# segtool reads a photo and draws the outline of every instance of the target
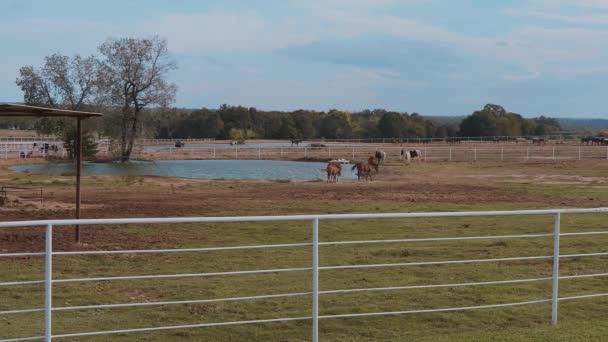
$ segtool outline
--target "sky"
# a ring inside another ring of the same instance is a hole
[[[377,108],[430,115],[465,115],[481,108],[487,103],[496,103],[525,116],[549,115],[556,117],[608,118],[605,102],[608,92],[608,0],[239,0],[109,0],[99,1],[63,0],[0,0],[0,9],[3,19],[0,24],[0,102],[22,102],[22,95],[15,82],[20,67],[26,65],[41,66],[45,56],[53,53],[90,55],[97,53],[97,47],[108,38],[161,36],[167,39],[172,56],[179,68],[168,76],[178,87],[176,106],[194,108],[215,108],[223,104],[251,106],[266,110],[292,110],[301,108],[319,110],[335,108],[352,111]]]

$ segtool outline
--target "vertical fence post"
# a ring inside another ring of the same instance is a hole
[[[319,290],[319,276],[318,271],[319,265],[318,234],[319,222],[319,218],[315,217],[313,220],[313,224],[312,239],[313,244],[312,267],[312,342],[318,342],[319,329],[318,324],[318,320],[319,312],[318,308]]]
[[[262,159],[261,158],[261,148],[258,148],[258,160]]]
[[[552,324],[557,326],[558,316],[558,303],[559,299],[558,294],[559,281],[559,277],[560,239],[560,227],[561,215],[559,212],[555,214],[554,229],[554,246],[552,284]]]
[[[283,154],[283,148],[280,148],[280,156],[282,160]]]
[[[501,147],[501,161],[504,161],[504,147]]]
[[[452,147],[450,147],[449,150],[449,157],[448,161],[452,161]]]
[[[608,148],[607,146],[606,153],[606,158],[608,161]]]
[[[329,146],[328,149],[328,157],[331,158],[331,146]]]
[[[214,146],[213,151],[213,157],[215,160],[216,156],[216,149]]]
[[[353,145],[352,150],[352,159],[355,159],[355,148]]]
[[[474,148],[474,161],[478,160],[477,159],[477,148]]]
[[[238,159],[238,145],[235,149],[235,154],[236,158],[234,159]]]
[[[552,152],[552,159],[555,160],[556,160],[556,151],[555,147],[553,147]]]
[[[304,158],[307,158],[307,148],[304,148]]]
[[[530,150],[529,146],[526,150],[526,161],[530,160],[529,159]]]
[[[581,160],[582,149],[579,145],[578,152],[578,160]]]
[[[45,295],[44,313],[45,327],[45,342],[50,342],[52,338],[52,224],[46,225],[45,244]]]

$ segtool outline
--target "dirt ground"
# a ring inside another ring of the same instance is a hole
[[[83,180],[82,218],[213,216],[330,213],[389,209],[406,211],[419,210],[420,205],[432,204],[433,208],[458,204],[470,207],[489,205],[496,207],[528,209],[554,207],[593,207],[608,206],[608,163],[604,161],[580,161],[551,163],[506,163],[490,162],[476,163],[434,162],[404,165],[396,163],[384,165],[372,182],[345,181],[335,184],[320,182],[250,181],[216,181],[155,177],[122,177],[88,176]],[[74,178],[26,174],[10,171],[5,166],[18,162],[32,163],[41,161],[0,161],[0,185],[19,183],[44,187],[44,205],[21,202],[0,208],[0,221],[73,218],[74,214]],[[0,234],[0,251],[41,250],[43,237],[39,229],[19,230],[1,229]],[[94,248],[107,248],[118,243],[120,247],[135,248],[159,240],[163,237],[148,236],[146,241],[133,240],[110,233],[110,228],[86,231],[86,240],[98,242]],[[73,249],[77,247],[67,236],[73,234],[71,228],[58,232],[58,249]]]

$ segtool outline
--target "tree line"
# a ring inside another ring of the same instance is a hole
[[[274,111],[262,111],[252,107],[222,105],[219,109],[204,108],[195,110],[177,109],[162,109],[149,112],[147,121],[152,127],[147,130],[153,132],[155,138],[164,139],[198,139],[202,138],[217,139],[311,139],[315,138],[338,139],[393,138],[436,138],[465,136],[469,137],[490,136],[532,136],[553,134],[562,131],[558,120],[542,116],[538,118],[527,119],[518,114],[509,112],[499,105],[488,104],[484,108],[469,115],[460,122],[449,121],[422,116],[417,113],[403,113],[379,109],[356,112],[347,112],[334,109],[327,111],[320,111],[299,110],[286,112]]]

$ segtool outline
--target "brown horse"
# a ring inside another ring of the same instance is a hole
[[[338,177],[341,176],[341,172],[342,168],[340,163],[333,162],[329,162],[327,165],[326,169],[327,175],[327,181],[328,183],[333,182],[338,182]]]
[[[357,176],[359,181],[363,177],[367,180],[372,180],[372,169],[378,172],[379,168],[379,164],[374,156],[370,156],[367,162],[363,161],[359,161],[353,165],[352,170],[357,170]]]
[[[370,156],[368,159],[367,163],[377,172],[379,171],[379,167],[380,161],[376,158],[374,156]]]

